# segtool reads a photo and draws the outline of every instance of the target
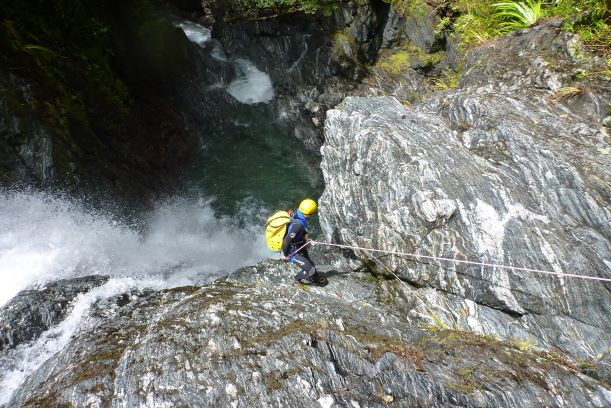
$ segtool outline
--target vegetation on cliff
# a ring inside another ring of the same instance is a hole
[[[551,1],[537,0],[513,1],[465,0],[433,0],[435,8],[441,11],[442,17],[438,27],[440,31],[452,31],[459,35],[463,45],[468,46],[480,45],[492,38],[535,24],[542,19],[557,17],[564,19],[566,29],[579,34],[581,38],[588,47],[597,52],[608,54],[610,50],[611,29],[609,25],[611,13],[605,0],[563,0]],[[397,0],[401,1],[419,1],[417,0]]]
[[[319,13],[329,17],[341,4],[341,0],[226,0],[223,5],[226,20],[231,21],[233,20],[248,19],[270,18],[289,13],[300,12],[308,14],[315,14]]]
[[[1,25],[0,53],[5,57],[2,66],[22,77],[36,80],[39,97],[48,118],[68,132],[71,126],[90,127],[87,107],[93,103],[103,105],[106,114],[120,117],[127,109],[128,95],[125,86],[112,70],[112,52],[110,46],[109,28],[104,16],[109,1],[77,0],[60,0],[51,2],[39,1],[18,1],[8,0],[0,4]]]
[[[168,87],[158,81],[160,76],[172,81],[174,72],[163,71],[169,63],[177,59],[167,50],[175,50],[178,36],[172,26],[160,18],[160,7],[149,0],[132,0],[124,2],[83,0],[61,0],[50,2],[39,0],[7,0],[0,5],[0,100],[8,110],[7,119],[21,124],[16,132],[10,130],[4,143],[17,145],[12,149],[17,152],[26,148],[21,140],[31,141],[37,138],[27,130],[28,122],[36,121],[50,133],[52,158],[45,157],[55,169],[53,179],[45,182],[72,188],[131,196],[138,200],[171,184],[176,164],[185,160],[191,145],[181,115],[167,101]],[[134,194],[134,177],[139,192]],[[154,33],[146,38],[146,29]],[[13,182],[9,177],[5,177],[7,183]],[[0,156],[0,167],[5,165]]]

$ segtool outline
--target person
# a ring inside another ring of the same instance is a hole
[[[290,263],[296,264],[301,270],[295,277],[294,285],[313,283],[321,285],[326,284],[326,279],[318,273],[314,264],[309,256],[306,244],[309,240],[307,228],[307,218],[314,214],[317,209],[317,205],[315,201],[311,199],[305,199],[300,203],[299,208],[291,213],[291,218],[282,246],[283,259],[290,261]]]

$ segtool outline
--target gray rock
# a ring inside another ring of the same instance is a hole
[[[0,72],[0,135],[0,183],[4,184],[14,181],[37,181],[42,185],[49,185],[55,178],[55,168],[53,164],[53,146],[51,132],[41,122],[38,118],[38,114],[30,85],[22,79],[10,73]]]
[[[105,276],[90,276],[56,281],[41,288],[23,291],[13,298],[0,309],[0,352],[14,348],[18,345],[38,338],[42,333],[63,320],[69,312],[71,304],[75,297],[105,283],[109,278]]]
[[[392,4],[389,11],[386,23],[383,30],[383,38],[382,47],[389,48],[399,45],[408,41],[427,52],[431,51],[436,39],[436,27],[439,21],[439,17],[435,13],[426,3],[417,1],[412,3],[411,9],[404,12],[398,11]]]
[[[391,402],[393,406],[469,407],[604,406],[609,403],[609,394],[604,385],[541,353],[523,352],[508,344],[467,332],[407,324],[400,309],[378,301],[379,282],[360,274],[334,275],[328,286],[304,291],[291,287],[292,273],[283,261],[265,261],[255,266],[239,270],[227,280],[203,287],[187,287],[157,292],[136,292],[121,296],[122,303],[111,298],[98,303],[67,347],[48,361],[18,389],[10,403],[10,407],[71,405],[138,406],[170,406],[329,407],[333,406],[384,407]]]
[[[509,37],[476,51],[458,89],[433,94],[425,105],[410,110],[393,98],[349,98],[327,114],[325,145],[321,148],[326,189],[321,199],[320,218],[326,237],[346,244],[399,252],[469,260],[606,278],[610,278],[611,234],[608,211],[610,170],[608,157],[598,150],[609,146],[608,136],[595,115],[585,115],[553,97],[556,86],[548,82],[544,91],[538,78],[559,78],[558,86],[569,85],[559,71],[535,64],[526,80],[519,73],[537,60],[537,49],[530,49],[520,58],[496,60],[498,49],[509,53],[534,41],[549,38],[554,50],[571,40],[551,24]],[[458,321],[491,335],[531,337],[543,346],[560,348],[577,356],[607,355],[610,321],[609,283],[489,267],[483,267],[398,256],[385,256],[361,251],[357,254],[373,261],[380,272],[387,268],[409,282],[441,291],[444,299],[455,307],[474,309],[471,300],[481,311],[468,313],[463,319],[445,311],[446,322]],[[557,66],[569,71],[580,65],[559,52]],[[427,296],[417,295],[423,305],[405,309],[417,312],[419,306],[434,311],[436,302],[428,304]],[[604,99],[609,92],[592,90],[592,99]]]

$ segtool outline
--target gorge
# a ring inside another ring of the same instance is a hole
[[[389,406],[476,407],[611,406],[610,316],[611,260],[609,136],[611,88],[608,58],[592,52],[556,17],[467,48],[443,24],[455,12],[445,3],[400,8],[398,3],[355,1],[313,13],[264,11],[254,15],[213,2],[167,1],[106,2],[79,11],[99,22],[94,47],[107,46],[109,60],[82,52],[85,75],[73,65],[71,49],[19,43],[20,53],[3,45],[0,87],[0,216],[0,406],[87,406],[380,407]],[[317,243],[310,251],[318,269],[330,280],[326,287],[293,288],[294,268],[265,249],[262,225],[274,209],[294,207],[306,195],[318,199],[319,213],[310,230]],[[538,269],[559,274],[553,275],[397,255],[403,253]],[[24,40],[27,34],[7,29],[21,17],[16,5],[11,13],[2,7],[5,39]],[[325,242],[363,248],[348,250],[325,246]]]

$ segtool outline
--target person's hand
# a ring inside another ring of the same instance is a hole
[[[282,260],[286,261],[290,260],[290,257],[288,256],[282,256]]]

